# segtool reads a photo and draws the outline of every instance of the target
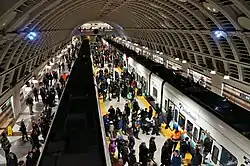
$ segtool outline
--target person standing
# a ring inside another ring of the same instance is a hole
[[[157,150],[155,141],[155,137],[151,137],[149,141],[149,145],[150,159],[154,160],[152,159],[154,159],[154,154],[156,150]]]
[[[135,166],[136,161],[137,162],[135,154],[135,150],[133,149],[132,149],[129,154],[129,157],[128,166]]]
[[[39,102],[38,93],[38,91],[36,87],[33,89],[33,92],[35,99],[36,102]]]
[[[27,142],[29,140],[28,137],[26,127],[24,123],[24,121],[22,118],[19,131],[23,134],[22,135],[23,142],[26,137]]]
[[[29,109],[31,116],[34,112],[33,111],[33,99],[29,94],[27,100],[26,98],[26,103],[29,108]]]
[[[181,158],[178,153],[178,150],[175,150],[173,153],[172,160],[171,161],[171,165],[174,166],[181,166]]]
[[[161,153],[161,166],[167,166],[171,165],[171,158],[172,146],[169,145],[169,141],[165,141],[164,145],[162,146]]]
[[[131,133],[128,137],[128,142],[129,140],[128,146],[130,151],[134,148],[135,142],[135,140],[132,134]]]
[[[6,161],[7,163],[8,161],[8,155],[10,151],[11,145],[10,141],[9,141],[5,132],[4,131],[1,135],[1,139],[0,140],[1,146],[5,153]],[[7,164],[8,166],[8,163]]]

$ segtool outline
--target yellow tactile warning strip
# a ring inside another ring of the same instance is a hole
[[[103,117],[107,112],[107,110],[106,109],[102,98],[99,98],[100,109],[102,110],[100,110],[102,115]]]

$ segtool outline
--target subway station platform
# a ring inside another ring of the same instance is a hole
[[[161,158],[161,150],[162,146],[166,139],[162,134],[159,136],[154,135],[150,135],[142,134],[142,132],[140,132],[139,135],[140,140],[136,139],[135,138],[136,143],[134,148],[136,152],[136,156],[138,161],[139,159],[139,145],[143,142],[145,142],[148,147],[149,143],[149,140],[151,136],[155,137],[156,147],[157,145],[157,150],[155,153],[155,162],[158,164],[160,164]],[[100,98],[100,106],[102,113],[102,115],[105,115],[111,104],[114,108],[115,108],[119,107],[122,112],[125,104],[126,102],[127,104],[127,100],[121,97],[120,100],[120,102],[117,102],[117,99],[113,99],[110,101],[108,100],[104,102]],[[145,102],[142,97],[136,97],[137,102],[138,101],[140,108],[148,108],[148,105],[144,104]],[[127,136],[123,135],[124,138],[127,139]]]
[[[158,136],[154,135],[150,135],[142,134],[142,131],[140,131],[139,136],[140,140],[136,139],[135,138],[136,143],[134,148],[135,150],[137,161],[139,160],[139,145],[143,142],[145,142],[148,148],[149,144],[149,141],[151,137],[155,137],[155,141],[156,143],[157,149],[154,156],[154,160],[159,166],[161,163],[161,149],[163,145],[167,138],[167,137],[162,134],[161,134]],[[117,102],[117,98],[111,99],[111,102],[110,100],[106,100],[105,103],[102,98],[99,99],[100,107],[102,114],[103,115],[107,114],[109,107],[112,105],[115,110],[118,106],[122,112],[124,108],[124,106],[127,102],[128,104],[128,100],[122,97],[120,99],[120,102]],[[148,108],[150,105],[147,101],[143,96],[136,96],[136,99],[138,103],[140,108],[145,109],[143,108]],[[163,133],[167,134],[165,135],[170,135],[171,133],[171,131],[165,131],[165,129],[164,129],[160,132],[164,131]],[[115,68],[115,72],[116,70],[120,74],[122,70],[119,68]],[[122,134],[123,138],[127,139],[127,135],[123,135]],[[98,69],[95,68],[95,73]]]
[[[28,106],[24,106],[26,107],[23,112],[22,111],[12,127],[13,132],[12,136],[7,136],[11,144],[11,148],[10,151],[14,153],[17,157],[18,161],[26,161],[26,157],[29,151],[32,150],[32,146],[30,141],[23,141],[21,132],[19,131],[21,122],[23,119],[29,136],[32,130],[32,121],[38,122],[40,114],[41,114],[44,108],[44,104],[42,102],[41,96],[39,94],[39,100],[37,103],[34,99],[33,112],[34,112],[31,116]],[[3,149],[1,147],[0,149],[0,166],[6,166],[6,160]],[[59,100],[57,94],[55,97],[55,105],[52,109],[52,115],[57,109],[59,104]],[[41,143],[40,152],[43,149],[44,145],[42,141],[39,142]],[[64,73],[69,73],[68,69],[65,65],[65,69]],[[38,140],[43,140],[42,135],[40,135]],[[52,83],[53,85],[55,84],[54,79]],[[58,71],[59,75],[63,74]]]
[[[155,141],[157,149],[154,156],[154,160],[157,165],[160,165],[161,163],[161,150],[164,143],[171,135],[172,134],[172,130],[170,129],[165,129],[165,125],[164,122],[161,126],[160,131],[160,135],[158,136],[154,135],[150,135],[142,134],[142,132],[140,129],[139,136],[140,140],[136,139],[135,140],[135,148],[134,146],[137,162],[139,159],[139,147],[142,142],[145,142],[148,148],[149,146],[149,141],[151,137],[155,137]],[[124,110],[124,106],[127,102],[128,104],[128,100],[122,97],[120,99],[120,102],[117,102],[117,98],[112,98],[114,99],[103,101],[103,99],[101,98],[99,98],[99,102],[102,115],[104,115],[108,113],[108,110],[110,106],[114,106],[113,107],[115,110],[118,106],[122,112]],[[149,108],[150,105],[144,96],[136,96],[135,99],[136,99],[138,103],[140,108],[144,109],[145,108]],[[183,165],[187,165],[187,163],[189,163],[191,159],[192,158],[190,154],[187,154],[185,159]],[[119,67],[114,69],[120,74],[122,71]],[[123,135],[122,134],[123,138],[127,139],[127,135]],[[178,144],[176,148],[177,149],[179,150],[180,146],[180,144]],[[95,74],[100,69],[95,68]],[[108,138],[107,141],[109,142]],[[154,111],[153,114],[155,113]]]

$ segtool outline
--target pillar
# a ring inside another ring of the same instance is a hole
[[[188,75],[189,64],[187,63],[182,63],[181,66],[183,71],[182,76],[187,77]]]
[[[215,93],[221,96],[222,89],[222,85],[223,79],[222,81],[223,78],[219,75],[216,74],[212,75],[211,73],[212,88],[211,90]]]
[[[22,110],[21,109],[20,94],[20,87],[21,89],[20,82],[18,85],[17,83],[13,89],[13,105],[14,113],[13,111],[14,115],[14,119],[15,118],[20,114]]]

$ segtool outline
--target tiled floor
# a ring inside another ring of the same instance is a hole
[[[22,112],[12,128],[13,132],[13,136],[8,136],[8,138],[11,143],[11,152],[15,153],[19,161],[21,160],[26,161],[26,157],[29,150],[31,150],[31,143],[26,141],[23,141],[21,135],[20,130],[19,132],[20,124],[21,120],[23,119],[26,126],[28,132],[31,132],[32,128],[31,124],[32,120],[38,121],[39,116],[42,111],[44,107],[40,95],[39,96],[39,102],[35,102],[34,106],[33,107],[34,114],[32,115],[31,116],[28,107]],[[0,148],[0,166],[5,166],[6,164],[6,160],[4,155],[4,151]],[[58,98],[56,95],[56,104],[52,109],[52,113],[56,111],[58,106]],[[40,135],[40,140],[42,140],[42,138]],[[43,145],[42,144],[41,151],[43,147]],[[65,72],[68,73],[67,69]]]

